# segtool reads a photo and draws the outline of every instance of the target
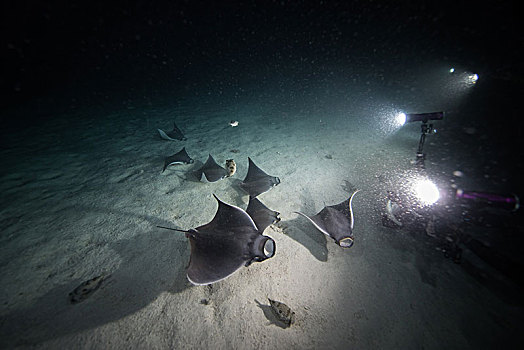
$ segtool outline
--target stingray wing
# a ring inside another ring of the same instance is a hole
[[[248,193],[251,197],[255,197],[269,190],[280,183],[280,179],[277,177],[271,176],[267,174],[262,170],[248,157],[249,166],[248,168],[248,172],[244,180],[239,186]]]
[[[196,234],[197,238],[190,237],[191,251],[190,263],[187,272],[187,277],[190,282],[197,285],[204,285],[216,282],[226,278],[235,272],[247,262],[242,258],[243,248],[241,243],[232,238],[236,233],[231,230],[227,231],[211,230],[213,231],[198,230]]]
[[[173,122],[174,126],[173,130],[166,132],[160,129],[157,129],[162,139],[173,141],[180,140],[187,140],[187,138],[185,138],[183,134],[180,130],[176,125],[177,124]]]
[[[296,213],[306,217],[318,230],[334,239],[336,243],[343,247],[351,247],[353,244],[353,233],[352,233],[354,222],[353,214],[351,205],[353,197],[359,191],[355,191],[348,199],[336,205],[324,207],[319,213],[311,217],[298,211]]]
[[[195,228],[193,234],[188,235],[191,245],[191,256],[187,276],[190,282],[197,285],[213,283],[224,279],[252,260],[250,243],[256,240],[259,235],[257,226],[245,211],[237,207],[222,202],[215,196],[219,204],[218,209],[212,221],[205,225]]]
[[[224,168],[217,164],[213,157],[209,154],[208,158],[205,164],[200,168],[194,172],[195,176],[200,180],[202,176],[202,172],[205,176],[208,182],[215,182],[226,177],[227,172]]]
[[[170,137],[170,138],[178,140],[185,140],[188,138],[185,138],[185,137],[181,131],[177,126],[175,122],[173,124],[173,130],[166,134]]]
[[[171,141],[175,141],[175,139],[174,139],[170,137],[169,137],[167,133],[160,129],[157,129],[162,139],[168,140]]]
[[[163,170],[162,172],[164,172],[167,167],[167,166],[177,164],[190,164],[194,162],[194,160],[190,158],[186,151],[184,146],[182,150],[171,156],[165,158]]]
[[[192,164],[194,161],[188,154],[184,146],[181,150],[172,156],[176,161],[187,164]]]
[[[349,212],[337,210],[336,208],[328,206],[323,209],[316,215],[311,217],[311,220],[326,234],[333,238],[337,243],[341,240],[348,237],[352,237],[351,217],[347,215]]]
[[[280,221],[279,217],[280,213],[276,211],[271,210],[255,197],[250,196],[249,203],[246,211],[253,220],[261,233],[270,225]]]

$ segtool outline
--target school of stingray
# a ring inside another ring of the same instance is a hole
[[[190,243],[190,260],[187,269],[187,278],[193,285],[208,285],[222,280],[230,276],[243,266],[248,266],[254,262],[261,262],[274,256],[276,252],[276,243],[272,238],[263,234],[267,227],[280,221],[280,213],[269,208],[256,197],[281,183],[278,177],[269,175],[256,165],[254,161],[248,157],[248,172],[239,187],[249,195],[249,202],[246,210],[226,203],[213,194],[218,204],[218,208],[212,220],[207,224],[187,230],[158,226],[160,228],[184,232]],[[352,208],[352,201],[358,190],[352,193],[347,200],[335,205],[326,206],[318,213],[312,216],[296,211],[295,213],[305,217],[320,232],[333,239],[336,244],[343,248],[350,248],[354,242],[353,234],[354,220]],[[233,159],[227,159],[225,168],[219,165],[210,153],[207,160],[199,169],[190,172],[200,181],[215,182],[235,174],[236,165]],[[86,282],[74,290],[79,292],[70,294],[71,303],[83,300],[89,293],[97,289],[103,278],[97,277]],[[162,173],[170,167],[182,164],[193,164],[194,162],[184,147],[178,152],[165,158]],[[293,321],[294,315],[285,304],[270,300],[270,305],[279,319],[289,326]],[[168,132],[158,129],[161,138],[170,141],[182,141],[187,139],[175,123],[173,130]],[[282,318],[282,314],[291,316]],[[87,284],[94,285],[88,289]]]

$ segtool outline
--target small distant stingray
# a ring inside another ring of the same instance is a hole
[[[341,203],[331,206],[326,206],[317,214],[311,217],[300,212],[294,212],[305,217],[321,232],[335,240],[336,244],[344,248],[349,248],[354,244],[353,234],[354,220],[352,206],[352,202],[354,195],[360,190],[355,190],[348,199]]]
[[[224,203],[215,194],[214,196],[218,203],[218,209],[212,221],[205,225],[188,230],[181,230],[158,226],[157,227],[183,232],[190,241],[191,251],[190,260],[187,272],[187,277],[190,282],[196,285],[206,285],[220,281],[231,275],[243,266],[248,266],[254,262],[261,262],[274,256],[276,247],[274,240],[267,236],[262,235],[251,217],[243,209]]]
[[[162,139],[173,141],[178,140],[187,140],[187,139],[183,134],[179,128],[177,126],[175,122],[173,123],[174,127],[173,130],[167,133],[160,129],[157,129]]]
[[[178,152],[170,156],[165,158],[164,165],[162,172],[164,172],[167,167],[171,165],[180,164],[190,164],[194,163],[194,159],[190,158],[186,151],[184,146],[184,148]]]
[[[271,225],[282,220],[277,216],[281,213],[272,210],[267,207],[259,200],[255,197],[250,196],[249,203],[246,211],[250,216],[253,220],[258,228],[260,233],[263,233],[266,228]]]
[[[266,192],[276,185],[280,184],[280,179],[277,177],[271,176],[267,174],[262,170],[248,157],[249,165],[247,174],[245,178],[241,184],[240,182],[240,187],[245,191],[252,197],[256,197],[262,193]]]
[[[203,173],[208,182],[214,182],[227,177],[227,173],[226,169],[217,164],[213,157],[212,157],[210,153],[206,162],[202,167],[192,173],[198,178],[196,179],[201,180]]]

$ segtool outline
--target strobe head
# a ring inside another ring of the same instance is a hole
[[[406,114],[406,122],[410,122],[423,121],[421,122],[426,123],[430,120],[442,120],[444,116],[444,112],[432,112],[428,113],[412,113]]]
[[[426,123],[431,120],[442,120],[444,116],[444,112],[430,112],[428,113],[400,113],[397,117],[400,124],[402,125],[406,123],[414,122],[419,121]]]

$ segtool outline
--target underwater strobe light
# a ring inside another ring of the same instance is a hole
[[[413,187],[414,193],[421,203],[425,205],[429,205],[434,204],[438,200],[440,196],[439,191],[436,185],[431,181],[427,179],[422,179],[415,182]]]
[[[397,114],[396,118],[396,122],[401,126],[407,123],[421,121],[421,136],[417,153],[416,164],[421,168],[425,168],[424,163],[425,155],[423,152],[423,148],[425,140],[426,135],[431,134],[435,134],[437,130],[433,128],[433,124],[428,124],[428,121],[435,120],[442,120],[444,117],[444,112],[440,111],[441,112],[417,113],[401,113]]]
[[[406,122],[406,114],[402,112],[400,113],[396,116],[396,120],[399,125],[401,126],[405,124]]]
[[[442,120],[444,116],[444,112],[431,112],[427,113],[408,113],[410,114],[403,113],[399,113],[397,116],[397,122],[402,125],[406,123],[414,122],[419,121],[426,123],[430,120]]]
[[[469,74],[467,78],[467,82],[472,85],[476,83],[477,82],[479,77],[478,76],[477,74]]]
[[[398,184],[398,188],[394,191],[388,191],[385,209],[383,213],[382,221],[384,226],[395,228],[399,228],[418,220],[426,220],[433,209],[432,207],[440,199],[440,194],[436,184],[424,176],[406,174],[403,182]]]

